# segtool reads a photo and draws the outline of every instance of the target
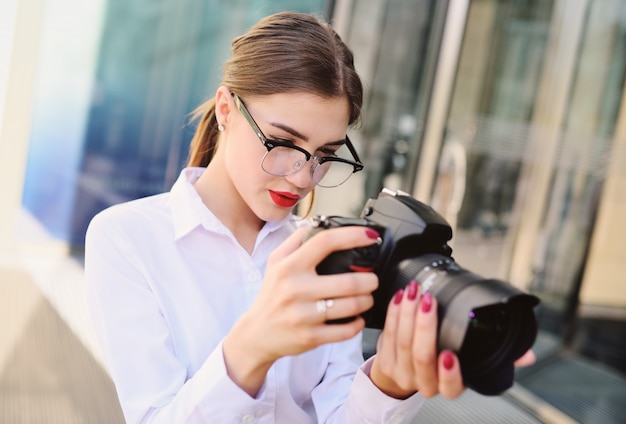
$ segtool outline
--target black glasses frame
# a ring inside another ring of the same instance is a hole
[[[261,130],[243,102],[235,93],[232,93],[236,106],[252,128],[259,139],[268,151],[269,152],[276,147],[287,147],[301,152],[305,155],[307,162],[311,160],[311,158],[317,158],[318,166],[326,162],[342,162],[353,166],[353,174],[362,170],[364,166],[348,136],[346,134],[345,143],[349,151],[353,157],[355,161],[337,157],[325,157],[327,156],[318,157],[313,155],[304,149],[291,143],[268,139]]]

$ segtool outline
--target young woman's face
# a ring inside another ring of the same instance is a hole
[[[224,147],[225,166],[236,191],[243,201],[261,221],[276,221],[284,218],[302,198],[306,196],[316,185],[311,175],[311,166],[304,165],[301,170],[285,177],[270,175],[262,169],[261,163],[267,150],[241,111],[234,106],[228,116],[228,135]],[[349,119],[349,107],[346,97],[326,99],[309,93],[289,93],[258,97],[242,98],[249,113],[267,138],[291,142],[314,155],[330,148],[336,149],[338,142],[345,140]]]

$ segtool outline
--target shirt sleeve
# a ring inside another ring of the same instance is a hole
[[[345,406],[345,412],[349,420],[344,422],[365,423],[404,423],[408,424],[413,422],[418,412],[426,400],[420,393],[416,393],[407,399],[403,400],[396,399],[386,395],[375,386],[369,377],[370,370],[375,357],[373,356],[366,361],[358,370],[353,383],[351,391]]]
[[[245,422],[252,416],[272,415],[273,402],[266,400],[262,389],[256,399],[251,397],[234,383],[227,375],[221,342],[213,351],[195,375],[189,378],[185,365],[177,358],[170,329],[150,288],[142,268],[146,265],[139,261],[128,234],[117,225],[118,219],[112,220],[101,214],[92,220],[86,238],[85,270],[87,298],[94,327],[108,369],[113,379],[125,418],[128,423],[166,423]]]
[[[374,357],[370,358],[363,363],[361,344],[361,336],[348,341],[334,344],[324,379],[313,391],[312,395],[319,423],[355,424],[374,423],[412,423],[414,419],[425,400],[418,392],[406,400],[399,400],[386,395],[374,385],[369,376]]]

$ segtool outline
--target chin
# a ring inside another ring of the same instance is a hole
[[[264,214],[264,217],[261,217],[262,220],[266,222],[275,222],[283,220],[286,217],[291,213],[293,209],[288,209],[290,210],[272,211],[274,212]]]
[[[264,222],[274,222],[283,220],[286,217],[297,207],[297,205],[291,208],[284,208],[277,206],[273,204],[269,204],[260,208],[256,211],[256,215]]]

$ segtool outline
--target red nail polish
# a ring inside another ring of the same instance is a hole
[[[396,293],[393,300],[393,303],[397,305],[401,303],[403,297],[404,291],[405,290],[401,289],[396,292]]]
[[[432,305],[432,296],[430,293],[426,293],[422,296],[421,303],[421,309],[423,313],[427,313],[430,312]]]
[[[380,236],[378,232],[373,229],[369,228],[367,228],[365,232],[366,232],[367,237],[371,239],[378,239]]]
[[[418,290],[418,286],[417,282],[413,281],[411,281],[408,286],[408,294],[407,296],[409,300],[415,300],[417,296]]]
[[[454,357],[451,351],[444,351],[443,354],[443,358],[442,363],[443,361],[443,367],[447,370],[451,370],[454,366]]]

